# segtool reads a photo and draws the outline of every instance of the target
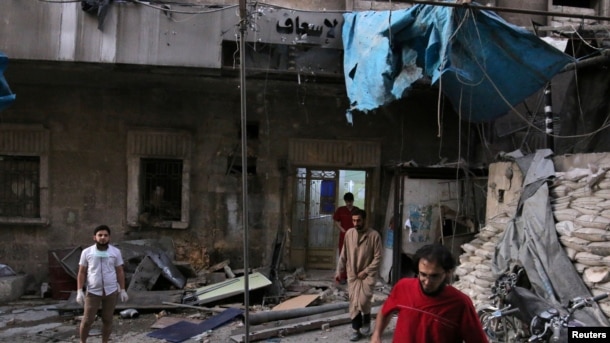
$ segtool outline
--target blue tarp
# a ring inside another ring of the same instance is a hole
[[[540,89],[566,65],[575,60],[546,43],[530,32],[506,22],[493,12],[466,7],[450,7],[426,5],[416,5],[408,9],[392,11],[369,11],[348,13],[344,14],[343,36],[344,54],[344,70],[347,92],[352,106],[347,115],[350,120],[352,110],[367,112],[405,96],[413,82],[425,76],[438,85],[463,119],[475,122],[490,121],[507,113],[511,107],[521,102]]]
[[[3,75],[5,69],[8,62],[8,58],[0,51],[0,111],[4,109],[10,105],[15,99],[15,94],[12,93]]]

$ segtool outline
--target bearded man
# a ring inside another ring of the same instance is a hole
[[[376,318],[375,329],[371,339],[371,343],[381,343],[381,337],[384,330],[388,325],[393,313],[399,313],[393,337],[393,342],[410,343],[430,342],[437,343],[481,343],[488,342],[472,302],[468,296],[449,284],[450,277],[455,265],[455,259],[447,248],[439,244],[422,246],[415,254],[414,260],[418,274],[417,278],[403,278],[395,285]]]
[[[345,235],[344,246],[341,252],[335,278],[339,281],[343,273],[347,274],[349,301],[349,308],[352,327],[352,333],[349,337],[350,341],[356,341],[370,334],[371,312],[371,304],[374,287],[376,283],[381,260],[381,252],[382,246],[380,234],[374,229],[365,227],[366,213],[362,210],[353,211],[352,220],[354,227],[348,230]]]
[[[119,297],[123,303],[128,301],[128,295],[125,290],[125,279],[122,256],[119,249],[109,244],[111,232],[110,228],[104,224],[94,228],[93,237],[95,244],[83,250],[80,258],[77,279],[77,296],[76,300],[79,304],[84,305],[84,313],[80,328],[80,342],[85,343],[87,339],[98,310],[101,305],[102,331],[102,343],[108,343],[112,328],[113,314]],[[86,284],[86,293],[82,290]]]

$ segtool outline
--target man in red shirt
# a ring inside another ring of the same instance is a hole
[[[488,342],[472,302],[469,297],[449,284],[450,275],[455,266],[455,261],[449,250],[440,244],[425,245],[416,252],[414,260],[418,273],[418,278],[403,278],[395,285],[376,318],[375,329],[371,339],[371,343],[381,343],[381,336],[384,330],[389,324],[392,314],[398,312],[398,317],[393,337],[393,343],[418,343],[422,342],[441,343],[477,343]]]
[[[345,234],[349,229],[353,227],[352,218],[353,213],[354,213],[360,209],[357,207],[353,206],[354,200],[354,195],[350,192],[345,193],[343,198],[345,202],[345,206],[341,206],[337,208],[333,215],[333,219],[335,227],[339,228],[339,238],[337,254],[337,262],[344,244],[344,240]],[[338,281],[342,284],[345,284],[348,276],[344,273],[342,273]]]

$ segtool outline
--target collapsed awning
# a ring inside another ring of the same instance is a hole
[[[572,58],[548,44],[530,32],[505,21],[493,12],[475,9],[426,5],[416,5],[408,9],[393,11],[372,11],[345,13],[342,33],[344,49],[344,72],[348,96],[351,102],[351,110],[367,112],[405,96],[410,86],[417,80],[425,76],[438,85],[462,118],[474,122],[489,121],[507,113],[511,107],[521,102],[540,89],[568,63],[573,62]]]
[[[8,58],[4,53],[0,52],[0,111],[4,109],[10,105],[15,99],[15,94],[12,93],[5,78],[3,74],[5,69],[8,62]]]

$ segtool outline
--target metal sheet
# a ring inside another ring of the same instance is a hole
[[[230,279],[220,283],[218,283],[197,289],[195,294],[198,294],[196,304],[203,304],[243,293],[245,287],[244,283],[245,275],[234,279]],[[262,288],[271,285],[271,281],[266,278],[265,276],[257,272],[249,275],[249,290],[253,290]]]

